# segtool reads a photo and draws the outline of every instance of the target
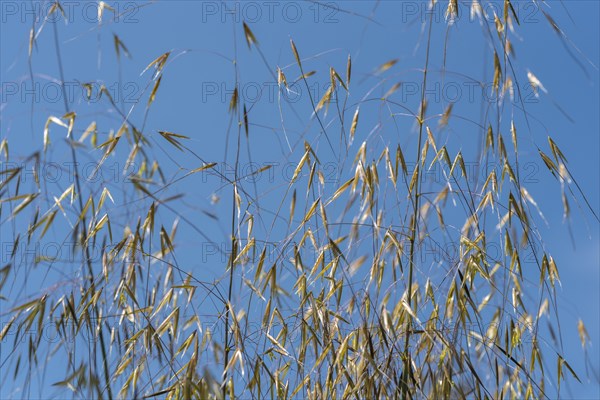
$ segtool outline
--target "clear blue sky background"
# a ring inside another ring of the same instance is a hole
[[[70,85],[69,104],[78,114],[79,130],[93,120],[98,121],[101,143],[110,129],[118,129],[119,117],[104,99],[89,107],[77,82],[103,83],[126,111],[140,98],[145,105],[150,71],[140,77],[140,73],[157,56],[171,50],[168,66],[144,131],[166,130],[190,136],[191,147],[206,160],[222,160],[226,150],[227,108],[235,80],[234,57],[238,62],[242,98],[250,108],[252,161],[262,165],[277,163],[272,177],[258,182],[262,198],[281,194],[290,171],[283,168],[301,156],[303,139],[309,138],[323,161],[332,162],[331,179],[348,179],[347,171],[332,169],[337,163],[323,137],[317,141],[317,123],[310,123],[308,133],[301,131],[310,117],[310,107],[304,86],[291,103],[282,106],[293,156],[289,156],[284,136],[270,127],[281,128],[277,98],[279,94],[271,75],[278,65],[292,82],[299,74],[288,41],[293,38],[308,70],[316,70],[314,93],[320,99],[329,81],[328,70],[331,65],[344,76],[348,53],[353,57],[353,81],[347,106],[349,119],[359,101],[373,88],[373,97],[382,95],[396,82],[404,82],[394,99],[416,111],[425,46],[422,29],[426,2],[397,2],[333,1],[343,12],[308,2],[237,2],[237,11],[230,15],[224,11],[235,6],[232,2],[162,1],[135,8],[139,3],[125,1],[112,4],[120,14],[118,20],[107,10],[100,28],[91,2],[64,2],[69,23],[57,23],[66,80]],[[563,222],[559,183],[550,176],[531,143],[547,150],[546,136],[551,135],[566,155],[571,170],[595,211],[599,210],[599,112],[599,1],[549,1],[542,5],[514,1],[521,23],[512,39],[516,53],[515,65],[530,118],[528,127],[517,104],[513,109],[523,147],[520,173],[527,178],[525,185],[542,209],[549,225],[538,224],[545,243],[559,266],[562,284],[558,289],[564,350],[585,384],[569,383],[567,398],[600,398],[600,386],[587,378],[576,323],[582,318],[591,337],[590,358],[597,371],[600,366],[600,271],[598,224],[584,205],[572,202],[572,223]],[[52,23],[45,26],[34,49],[32,66],[38,91],[32,95],[27,53],[29,31],[35,17],[43,17],[49,8],[48,2],[14,2],[1,0],[1,137],[9,139],[12,155],[25,156],[42,147],[42,130],[48,115],[64,115],[63,96],[57,91],[59,79]],[[472,78],[490,83],[493,64],[478,22],[469,20],[469,7],[461,2],[459,19],[450,31],[444,52],[447,30],[442,6],[435,15],[432,44],[430,110],[440,114],[450,102],[458,101],[452,113],[479,121],[483,96],[472,84]],[[228,218],[215,222],[198,211],[228,216],[230,203],[210,204],[211,194],[218,194],[219,180],[204,174],[174,189],[172,193],[187,192],[182,213],[198,224],[206,224],[206,232],[219,243],[226,243]],[[360,128],[350,152],[352,157],[363,140],[380,134],[380,144],[416,146],[414,124],[405,120],[397,132],[386,108],[365,104],[361,106]],[[180,261],[202,269],[205,279],[219,278],[223,271],[204,268],[219,258],[207,246],[208,260],[194,257],[198,244],[190,227],[182,226]],[[452,121],[447,146],[470,153],[480,141],[471,123]],[[35,272],[24,291],[13,289],[5,295],[12,307],[60,278]],[[178,164],[191,169],[200,166],[198,160],[169,151],[169,156],[156,150],[171,177],[177,175]],[[123,184],[123,177],[115,172],[123,168],[123,153],[118,160],[110,160],[101,173],[113,188]],[[67,161],[61,128],[51,127],[51,140],[57,145],[49,150],[48,159]],[[257,38],[270,70],[255,49],[248,50],[240,21],[245,20]],[[540,6],[550,13],[570,38],[564,46],[541,13]],[[533,71],[548,92],[536,98],[526,84],[526,71]],[[1,397],[20,396],[19,382],[13,382],[3,370]],[[112,34],[117,34],[132,55],[117,66]],[[376,67],[392,59],[400,60],[388,71],[374,77]],[[10,224],[2,225],[2,243],[12,242],[13,232]],[[141,127],[145,111],[143,105],[133,110],[132,117]],[[7,301],[1,301],[1,320],[4,324]],[[279,202],[265,199],[267,209],[272,210]],[[229,144],[228,163],[232,161],[233,133]],[[163,223],[169,227],[174,216],[165,214]],[[2,343],[1,363],[5,361],[7,344]],[[53,382],[53,372],[49,370],[45,386]],[[98,152],[90,152],[89,161],[99,159]],[[126,202],[132,190],[116,201]],[[249,162],[247,154],[241,154],[245,163]],[[446,74],[441,73],[445,59]]]

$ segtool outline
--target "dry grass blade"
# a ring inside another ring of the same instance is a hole
[[[247,22],[243,22],[243,25],[244,33],[248,47],[250,49],[252,44],[258,45],[258,41],[249,27],[246,23]]]

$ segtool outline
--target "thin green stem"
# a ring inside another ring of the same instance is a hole
[[[410,232],[409,273],[408,279],[407,300],[408,306],[412,308],[412,302],[413,280],[415,265],[414,260],[415,248],[418,226],[418,217],[420,198],[420,186],[421,176],[420,172],[421,156],[421,149],[423,134],[424,119],[426,106],[425,99],[427,76],[429,60],[431,37],[433,22],[433,8],[430,15],[426,52],[425,68],[423,73],[422,90],[420,102],[419,125],[419,133],[418,137],[416,169],[417,177],[414,189],[413,208],[413,216],[411,220]],[[401,398],[407,398],[408,392],[408,382],[410,374],[411,365],[409,351],[409,346],[411,329],[407,327],[405,338],[403,357],[404,365],[401,387]]]
[[[92,297],[95,292],[95,287],[93,269],[91,262],[91,257],[87,237],[88,236],[86,219],[83,213],[84,207],[82,197],[81,185],[75,148],[72,142],[70,142],[71,152],[74,168],[74,177],[77,193],[78,203],[81,215],[82,234],[84,239],[83,245],[84,249],[84,255],[90,277],[90,290]],[[102,324],[97,306],[93,308],[95,318],[99,326],[98,333],[100,341],[100,346],[102,355],[103,367],[106,388],[109,400],[113,398],[110,382],[110,375],[108,365],[106,346],[103,333]],[[53,22],[54,40],[56,51],[61,82],[61,87],[66,114],[70,112],[65,85],[64,74],[58,36],[57,22]]]

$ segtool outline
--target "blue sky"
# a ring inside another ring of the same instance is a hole
[[[416,147],[416,127],[401,108],[390,108],[366,99],[383,96],[397,81],[403,84],[392,98],[412,110],[418,109],[426,34],[423,30],[426,2],[337,1],[325,4],[306,2],[221,2],[167,1],[152,3],[110,2],[118,17],[106,9],[102,25],[98,25],[95,2],[63,2],[69,23],[57,22],[69,107],[78,113],[78,133],[95,119],[99,128],[99,143],[107,139],[109,129],[118,129],[120,116],[103,98],[88,103],[79,82],[93,82],[94,96],[103,83],[122,112],[131,111],[131,118],[147,132],[170,131],[191,137],[186,143],[206,161],[219,161],[218,171],[232,177],[236,129],[227,134],[229,104],[237,71],[242,101],[249,107],[250,135],[241,152],[242,168],[274,166],[254,182],[248,178],[245,188],[257,196],[267,216],[256,228],[274,240],[286,227],[272,218],[303,149],[304,140],[309,141],[326,167],[326,178],[340,184],[354,174],[349,166],[362,141],[370,142],[369,157],[376,160],[384,146]],[[521,23],[511,38],[516,54],[513,65],[524,101],[505,101],[501,118],[513,117],[518,127],[521,148],[520,171],[527,189],[540,206],[548,223],[536,221],[545,244],[558,264],[562,285],[557,288],[564,351],[585,384],[570,383],[565,396],[575,398],[600,398],[598,382],[588,381],[576,326],[581,317],[591,337],[590,358],[597,371],[600,366],[600,257],[598,224],[579,195],[579,204],[571,200],[572,220],[564,222],[559,183],[552,177],[538,156],[535,145],[549,153],[546,137],[550,134],[567,157],[569,169],[597,214],[599,209],[599,146],[599,1],[536,2],[514,2]],[[36,89],[33,93],[27,56],[29,31],[36,18],[45,16],[51,3],[1,1],[1,136],[8,139],[16,160],[42,148],[42,131],[48,115],[64,115],[64,99],[60,89],[52,22],[48,22],[38,37],[32,60]],[[436,8],[432,33],[428,113],[439,114],[454,102],[453,114],[458,116],[439,137],[453,154],[462,149],[466,162],[475,165],[480,133],[475,127],[487,108],[493,63],[480,23],[469,19],[469,3],[459,2],[459,18],[450,29],[444,19],[445,6]],[[222,276],[222,258],[215,246],[227,251],[228,214],[231,207],[226,181],[204,172],[169,189],[167,194],[186,193],[177,207],[180,214],[202,227],[213,242],[203,241],[199,246],[195,232],[183,222],[179,232],[178,261],[190,265],[200,279],[213,280]],[[327,128],[335,149],[333,153],[312,116],[306,87],[293,84],[285,102],[272,76],[278,66],[292,83],[300,74],[289,46],[293,38],[307,71],[316,70],[310,91],[317,102],[326,92],[331,66],[344,77],[348,55],[352,56],[352,82],[346,104],[347,120],[360,104],[361,120],[346,161],[341,159],[335,120]],[[35,271],[23,290],[10,289],[5,295],[13,306],[71,275],[77,280],[77,267],[65,265],[61,273]],[[200,160],[174,151],[157,140],[154,152],[171,180],[183,176],[181,168],[199,168]],[[152,60],[171,51],[158,94],[143,124],[151,71],[140,74]],[[127,150],[119,149],[118,156],[107,160],[100,173],[103,182],[116,191],[126,187],[123,171]],[[64,168],[70,157],[61,141],[65,131],[56,126],[50,132],[52,143],[46,157]],[[115,206],[113,221],[128,220],[133,215],[146,213],[148,203],[133,203],[131,186],[114,200],[132,206],[127,213]],[[45,172],[52,188],[64,190],[68,175],[50,168]],[[18,382],[12,382],[2,370],[2,397],[21,396]],[[246,21],[257,39],[262,53],[247,47],[241,21]],[[116,61],[113,33],[119,36],[132,57]],[[550,13],[569,37],[563,44],[541,12]],[[82,158],[89,176],[102,152],[89,150]],[[527,71],[531,71],[544,85],[538,97],[527,83]],[[12,242],[15,225],[2,224],[2,243]],[[49,371],[45,384],[33,384],[41,394],[53,379],[54,371]],[[165,210],[161,222],[169,228],[176,214]],[[389,70],[379,73],[376,68],[391,60],[398,60]],[[431,188],[440,183],[442,172],[433,170]],[[502,7],[494,3],[485,8],[501,15]],[[93,193],[100,181],[91,181],[85,186]],[[66,235],[59,228],[49,241]],[[503,122],[503,136],[509,141],[508,126]],[[8,305],[2,302],[2,323]],[[22,185],[32,187],[32,177]],[[212,204],[215,194],[223,200]],[[198,245],[203,256],[197,259]],[[484,83],[484,92],[476,82]]]

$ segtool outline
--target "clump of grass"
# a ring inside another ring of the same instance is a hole
[[[325,70],[319,70],[319,56],[291,41],[284,68],[276,65],[251,23],[234,24],[232,71],[234,89],[228,101],[223,161],[201,151],[190,133],[147,128],[174,59],[189,53],[173,50],[150,57],[142,99],[128,108],[102,86],[103,102],[118,119],[117,126],[95,121],[80,123],[86,105],[75,108],[65,100],[63,114],[47,115],[41,151],[2,173],[2,225],[10,230],[14,250],[0,272],[0,285],[11,305],[0,338],[11,341],[12,350],[3,363],[30,388],[35,374],[57,360],[66,367],[63,380],[41,383],[77,397],[255,398],[540,398],[558,396],[566,374],[580,380],[560,349],[557,323],[548,329],[540,323],[557,318],[559,267],[545,248],[538,228],[542,208],[527,190],[520,168],[528,122],[527,110],[508,106],[514,83],[526,76],[538,93],[546,89],[533,73],[514,69],[511,36],[520,24],[511,1],[504,1],[504,14],[490,19],[475,0],[470,13],[480,19],[487,46],[488,78],[497,101],[484,104],[480,120],[456,114],[460,103],[438,104],[428,98],[428,87],[448,77],[448,37],[459,21],[460,4],[449,0],[443,24],[431,12],[424,18],[419,101],[404,104],[396,98],[406,72],[398,71],[401,62],[396,57],[374,69],[363,93],[351,55],[345,55]],[[240,40],[245,40],[251,57],[258,57],[278,85],[278,102],[268,105],[281,126],[265,130],[256,111],[263,104],[248,104],[241,94]],[[565,216],[570,216],[570,198],[585,200],[556,141],[549,137],[547,146],[533,143],[548,171],[559,181]],[[262,155],[252,149],[274,143],[254,133],[268,130],[285,143],[280,160],[293,166],[287,179],[265,185],[247,178],[268,175],[273,165],[244,172],[242,164],[256,162]],[[19,185],[27,164],[48,164],[65,149],[73,166],[65,187],[37,179],[29,189]],[[44,257],[17,265],[19,250],[51,236],[53,240],[74,243],[68,260]],[[77,161],[91,154],[99,161],[91,176],[97,176],[110,160],[121,160],[134,171],[120,181],[86,179]],[[184,193],[201,177],[222,213],[191,206]],[[446,27],[441,72],[432,67],[439,25]],[[41,290],[29,293],[26,277],[41,265],[47,267]],[[304,104],[294,105],[281,94],[291,89],[295,82],[308,89]],[[128,47],[117,34],[114,40],[119,77]],[[455,125],[478,138],[477,147],[456,142]],[[61,81],[66,89],[57,23],[52,26]],[[321,76],[327,76],[328,88],[319,98],[312,95],[310,84]],[[196,243],[207,244],[220,261],[200,262],[205,249]],[[48,323],[57,330],[56,344],[43,343]],[[44,25],[32,30],[29,57],[43,30]],[[7,139],[1,140],[0,153],[7,164],[11,161]],[[200,222],[187,211],[200,209],[208,222]],[[582,321],[578,327],[584,347],[589,338]],[[430,170],[441,171],[440,180],[428,180]],[[65,13],[58,1],[48,13]],[[66,141],[49,140],[66,130]],[[288,116],[302,116],[300,128]],[[436,260],[422,260],[434,248]],[[565,33],[544,13],[564,40]],[[221,171],[222,164],[233,171],[233,177]],[[212,279],[197,267],[211,269]],[[378,115],[389,110],[389,121]],[[558,368],[550,373],[553,358]]]

